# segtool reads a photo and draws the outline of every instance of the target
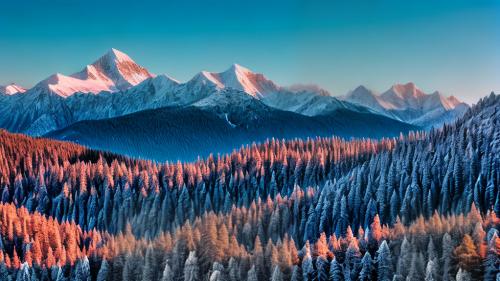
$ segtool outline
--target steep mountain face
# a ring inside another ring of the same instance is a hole
[[[81,71],[69,76],[57,73],[42,81],[35,86],[34,90],[38,91],[43,90],[48,90],[62,97],[67,97],[79,92],[84,93],[91,93],[96,94],[103,91],[112,92],[122,91],[138,84],[148,78],[155,77],[144,68],[135,63],[129,56],[115,49],[112,49],[103,56],[93,63],[87,66]]]
[[[234,63],[228,70],[219,73],[203,71],[196,75],[190,82],[200,87],[206,86],[219,89],[230,88],[242,91],[256,98],[262,98],[269,94],[279,91],[280,87],[270,80],[269,80],[261,74],[255,73],[244,67]]]
[[[165,107],[153,110],[147,110],[115,118],[78,122],[58,131],[49,132],[46,137],[75,142],[95,148],[107,150],[132,156],[162,161],[175,159],[192,160],[199,156],[206,156],[213,151],[228,152],[245,144],[263,141],[268,138],[286,139],[322,136],[367,137],[398,136],[400,132],[407,132],[418,128],[380,115],[361,113],[345,109],[338,110],[326,115],[316,116],[308,116],[272,108],[243,92],[230,89],[225,89],[186,107]]]
[[[406,122],[426,128],[436,127],[448,122],[452,121],[463,115],[469,106],[452,96],[447,97],[437,91],[431,94],[426,94],[413,83],[397,84],[393,86],[385,92],[379,95],[363,86],[360,86],[345,96],[344,100],[368,107],[378,113]]]
[[[27,92],[25,91],[27,90],[22,87],[13,83],[5,86],[1,86],[0,84],[0,94],[7,95],[11,95]]]

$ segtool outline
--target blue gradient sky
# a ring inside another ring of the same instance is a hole
[[[343,94],[361,84],[382,92],[394,83],[412,81],[428,92],[438,89],[449,95],[453,94],[471,103],[493,90],[500,91],[500,1],[463,0],[405,1],[300,1],[296,0],[280,1],[194,0],[175,1],[118,1],[32,0],[18,1],[0,0],[0,84],[15,82],[28,87],[56,72],[70,74],[79,70],[112,47],[122,50],[154,73],[165,73],[184,82],[200,70],[221,71],[233,63],[239,63],[265,75],[283,85],[298,83],[312,83],[320,85],[336,95]]]

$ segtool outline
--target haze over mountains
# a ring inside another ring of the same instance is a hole
[[[450,122],[463,115],[469,106],[453,96],[447,97],[440,92],[436,91],[431,94],[427,94],[418,88],[415,84],[410,82],[406,84],[396,84],[382,94],[378,94],[364,86],[360,86],[346,95],[344,99],[353,103],[368,107],[378,113],[406,122],[426,128],[434,126],[438,126],[446,122]]]
[[[403,132],[440,125],[462,115],[469,106],[453,97],[446,97],[437,92],[430,95],[424,93],[412,83],[397,85],[380,95],[361,86],[344,97],[334,97],[321,88],[304,86],[286,87],[278,85],[264,76],[237,64],[222,72],[201,71],[188,81],[183,83],[165,75],[155,75],[136,63],[127,55],[115,49],[112,49],[103,56],[77,73],[70,75],[54,74],[28,90],[12,85],[0,95],[0,127],[13,131],[37,136],[48,135],[55,138],[72,140],[91,146],[111,139],[111,130],[102,131],[99,136],[89,136],[111,123],[123,129],[118,135],[114,130],[113,140],[126,142],[146,134],[158,136],[157,143],[166,136],[177,138],[181,136],[164,133],[176,125],[155,127],[150,124],[168,124],[173,121],[184,124],[180,134],[196,133],[200,123],[197,117],[208,114],[221,128],[205,134],[219,134],[221,152],[245,143],[262,140],[269,137],[305,137],[324,136],[334,134],[346,137],[370,137],[393,136]],[[143,120],[149,124],[142,124],[141,134],[131,129],[132,124],[141,125],[137,120]],[[137,121],[123,115],[136,113]],[[114,145],[98,146],[103,149],[115,149]],[[119,151],[139,156],[136,151]],[[163,134],[150,133],[161,128]],[[266,124],[274,124],[275,130],[268,128]],[[162,159],[171,155],[159,153]],[[104,120],[92,122],[78,122],[87,120]],[[380,128],[379,132],[366,128]],[[210,143],[200,143],[200,147]],[[282,133],[276,132],[279,126]],[[199,149],[192,153],[201,153]],[[161,115],[164,120],[157,120]],[[105,118],[116,118],[109,121]]]

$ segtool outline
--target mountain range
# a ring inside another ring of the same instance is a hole
[[[463,115],[470,106],[460,101],[454,96],[447,97],[437,91],[427,95],[412,82],[405,84],[396,84],[382,94],[379,94],[361,85],[342,98],[350,102],[368,107],[373,111],[398,120],[416,125],[425,128],[437,127],[444,123],[450,122]]]
[[[75,141],[89,146],[113,150],[138,156],[150,157],[154,150],[159,150],[157,159],[178,158],[179,154],[164,151],[187,144],[181,141],[183,137],[198,132],[206,132],[196,137],[201,139],[198,149],[193,149],[188,157],[207,152],[202,148],[217,144],[215,151],[224,152],[239,145],[272,137],[284,138],[324,136],[334,134],[346,137],[370,137],[393,136],[403,132],[436,126],[462,115],[469,106],[453,97],[446,97],[438,92],[429,95],[424,93],[413,84],[395,85],[381,95],[361,86],[342,97],[335,97],[320,87],[305,86],[283,87],[263,76],[237,64],[222,72],[201,71],[187,82],[180,82],[166,75],[156,75],[136,63],[127,55],[115,49],[111,49],[103,56],[77,73],[70,75],[54,74],[27,90],[14,84],[2,88],[0,115],[0,127],[13,131],[38,136],[46,135],[55,138]],[[138,141],[153,143],[149,152],[141,152],[141,144],[130,145],[126,152],[117,146]],[[167,136],[175,141],[161,149],[162,140]],[[200,124],[206,124],[199,116],[204,116],[214,126],[201,128]],[[174,134],[176,125],[181,128]],[[121,130],[111,130],[110,125]],[[219,138],[218,143],[209,140]],[[152,134],[158,138],[148,139]]]

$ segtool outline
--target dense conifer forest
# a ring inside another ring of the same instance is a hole
[[[382,140],[329,138],[277,140],[245,146],[226,155],[215,155],[189,163],[156,163],[88,149],[74,144],[0,132],[0,280],[76,280],[80,281],[143,280],[165,281],[318,280],[395,280],[499,280],[500,174],[500,96],[491,94],[469,110],[464,117],[442,128]]]

